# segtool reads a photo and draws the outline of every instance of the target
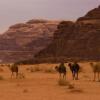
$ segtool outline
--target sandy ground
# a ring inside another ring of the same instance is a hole
[[[25,77],[26,78],[21,79],[17,79],[15,78],[11,79],[10,77],[11,73],[9,69],[5,66],[0,68],[4,70],[2,71],[1,69],[0,74],[0,76],[4,79],[0,79],[0,100],[100,100],[100,82],[93,82],[93,75],[91,67],[90,68],[89,63],[80,63],[82,70],[82,71],[79,75],[79,80],[72,80],[71,73],[68,67],[67,68],[68,72],[67,73],[67,78],[66,80],[75,87],[72,89],[70,89],[69,86],[60,86],[58,83],[59,76],[58,73],[52,71],[48,71],[54,69],[55,64],[48,64],[34,65],[20,66],[20,73],[23,73]],[[35,68],[35,71],[31,72],[30,71],[29,69],[30,67]],[[36,71],[39,69],[40,69],[40,71]]]

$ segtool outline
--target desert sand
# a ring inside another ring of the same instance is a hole
[[[0,67],[0,100],[100,100],[100,82],[94,82],[93,79],[93,73],[91,68],[88,62],[82,62],[84,63],[80,63],[81,69],[81,71],[79,75],[79,80],[72,80],[71,72],[70,71],[66,63],[67,71],[67,76],[66,81],[67,81],[74,87],[70,89],[68,85],[64,86],[60,86],[58,83],[59,78],[59,74],[58,73],[54,71],[54,67],[58,64],[46,64],[28,65],[22,65],[19,67],[20,71],[20,73],[23,73],[24,78],[22,78],[16,79],[14,76],[12,80],[11,77],[11,73],[8,67],[6,66]],[[31,72],[30,70],[31,67]]]

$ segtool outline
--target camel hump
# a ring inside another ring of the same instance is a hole
[[[59,66],[59,71],[64,72],[66,72],[66,67],[64,66]]]

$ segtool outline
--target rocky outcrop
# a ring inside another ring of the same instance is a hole
[[[99,7],[92,10],[87,13],[84,17],[80,17],[77,21],[79,22],[90,23],[100,23],[100,5]]]
[[[64,21],[59,24],[57,30],[54,34],[53,42],[46,48],[45,49],[41,51],[35,56],[37,60],[40,60],[50,62],[50,60],[53,61],[61,61],[65,59],[66,60],[100,60],[100,7],[98,7],[88,12],[85,16],[78,19],[75,23],[68,21]]]
[[[54,32],[56,29],[59,22],[58,21],[54,21],[44,20],[35,19],[33,20],[29,20],[28,22],[24,23],[20,23],[13,25],[10,27],[9,27],[8,31],[7,31],[2,35],[0,37],[0,61],[7,62],[12,62],[20,60],[24,60],[33,58],[34,54],[38,52],[44,48],[49,44],[51,43],[53,36]]]

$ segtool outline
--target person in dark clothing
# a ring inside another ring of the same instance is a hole
[[[78,76],[80,67],[78,63],[76,62],[74,62],[73,67],[74,72],[75,76],[75,79],[78,80],[79,79]]]
[[[69,63],[68,65],[72,74],[73,79],[74,81],[75,76],[74,69],[72,63]]]
[[[72,73],[73,81],[74,79],[78,80],[78,75],[80,67],[78,63],[76,62],[72,63],[74,64],[69,63],[68,66],[69,66]]]

